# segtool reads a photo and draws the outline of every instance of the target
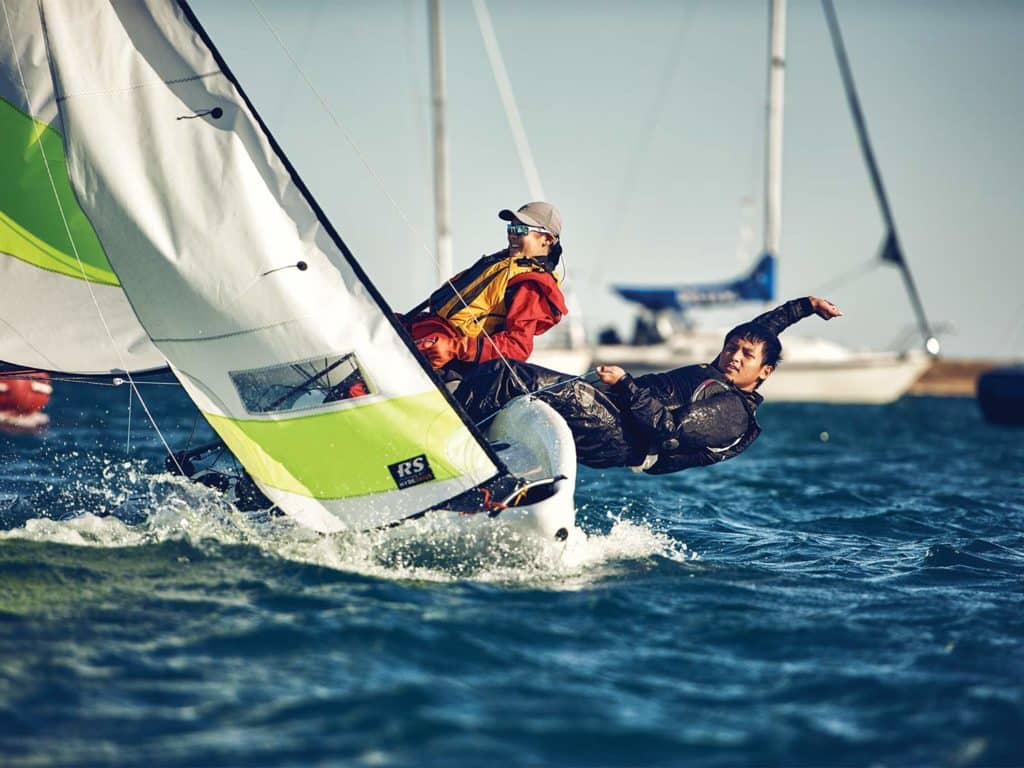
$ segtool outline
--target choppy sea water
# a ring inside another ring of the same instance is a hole
[[[971,400],[910,399],[885,407],[766,405],[760,414],[765,434],[746,455],[720,466],[655,479],[620,470],[580,472],[577,519],[589,538],[571,551],[532,550],[502,540],[467,556],[444,531],[425,531],[429,548],[386,535],[325,538],[293,528],[286,520],[239,513],[212,493],[162,474],[163,447],[126,390],[58,384],[45,431],[0,436],[0,763],[6,766],[666,766],[673,765],[998,766],[1024,763],[1024,432],[988,426]],[[170,442],[183,445],[193,428],[192,412],[178,390],[150,388],[143,393]]]

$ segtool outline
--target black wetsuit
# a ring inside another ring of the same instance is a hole
[[[745,392],[733,386],[713,364],[698,364],[634,378],[628,375],[613,386],[593,385],[529,363],[495,361],[481,367],[463,381],[454,394],[476,422],[487,417],[517,395],[544,389],[535,396],[551,405],[567,420],[574,437],[579,462],[590,467],[634,466],[654,475],[720,462],[744,451],[760,434],[755,411],[763,400],[757,392]],[[791,300],[752,321],[776,333],[814,312],[809,299]]]

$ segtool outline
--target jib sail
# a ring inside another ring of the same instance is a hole
[[[62,132],[37,5],[25,2],[0,4],[0,165],[3,169],[3,181],[0,185],[0,284],[4,289],[0,309],[0,359],[19,366],[87,374],[146,370],[167,365],[139,325],[86,213],[81,208],[69,182]]]
[[[152,0],[110,4],[93,0],[43,0],[43,23],[64,132],[71,184],[141,324],[203,414],[270,499],[306,524],[325,530],[376,525],[399,519],[468,490],[498,473],[498,461],[414,353],[386,305],[299,180],[186,5]]]

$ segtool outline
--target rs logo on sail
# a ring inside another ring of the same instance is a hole
[[[425,455],[420,455],[388,466],[394,480],[399,488],[403,488],[429,481],[434,479],[434,475]]]

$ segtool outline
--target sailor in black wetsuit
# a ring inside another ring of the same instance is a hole
[[[801,319],[814,313],[827,320],[842,314],[834,304],[814,296],[793,300],[729,331],[716,361],[633,378],[618,366],[601,366],[596,369],[600,382],[596,386],[528,363],[496,361],[483,366],[463,381],[454,394],[476,422],[487,417],[517,395],[544,390],[535,395],[549,404],[565,418],[574,436],[579,462],[592,467],[629,466],[654,475],[725,461],[744,451],[760,434],[755,412],[763,399],[755,390],[770,376],[782,355],[778,334]]]

